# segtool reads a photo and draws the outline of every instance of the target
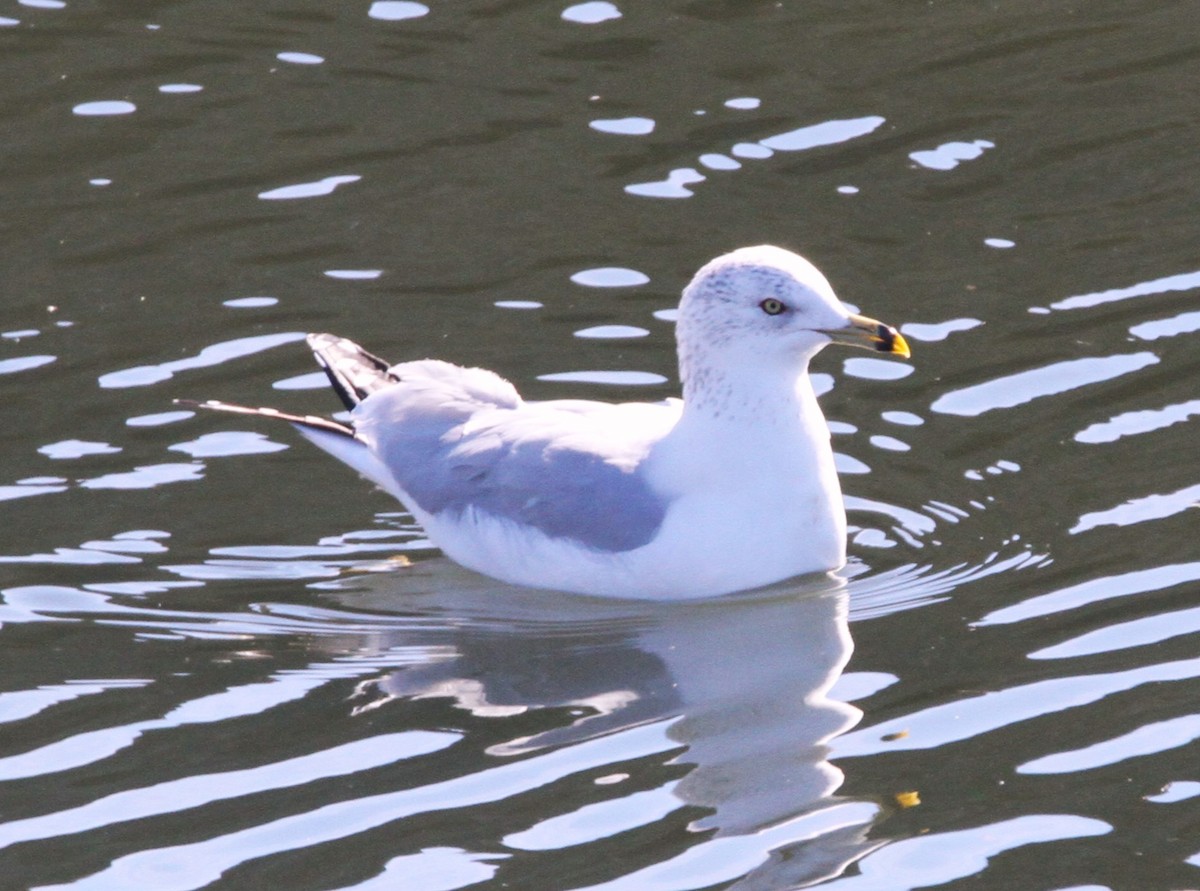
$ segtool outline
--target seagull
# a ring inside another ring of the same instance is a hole
[[[802,574],[837,570],[846,559],[846,517],[827,426],[808,375],[810,359],[831,342],[908,358],[909,347],[897,329],[847,310],[817,267],[793,252],[772,245],[737,249],[703,265],[683,292],[675,331],[683,398],[657,403],[610,403],[582,400],[524,401],[512,384],[491,371],[428,359],[391,365],[346,339],[325,333],[308,335],[308,343],[349,413],[348,422],[220,402],[178,400],[186,406],[289,421],[302,435],[402,502],[444,554],[467,568],[510,584],[602,596],[670,600],[710,597],[763,586]]]

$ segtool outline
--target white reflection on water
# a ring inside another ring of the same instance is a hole
[[[1161,803],[1170,803],[1200,796],[1200,781],[1176,781],[1167,784],[1160,794],[1146,796],[1146,800]]]
[[[927,707],[851,732],[835,740],[831,757],[841,759],[912,750],[934,749],[1048,715],[1059,715],[1069,720],[1071,711],[1097,702],[1107,697],[1149,685],[1200,678],[1200,658],[1161,663],[1151,663],[1127,670],[1108,673],[1068,675],[1021,685],[1016,685]]]
[[[838,452],[834,452],[834,459],[835,467],[839,476],[850,475],[856,475],[867,474],[871,472],[871,467],[864,462],[854,457]]]
[[[315,371],[302,374],[283,379],[272,383],[272,388],[279,390],[294,390],[325,389],[329,387],[329,379],[323,371]]]
[[[1101,526],[1128,526],[1167,518],[1197,507],[1200,503],[1200,483],[1169,493],[1151,495],[1133,499],[1110,509],[1083,514],[1075,525],[1068,530],[1070,534],[1079,534]]]
[[[859,118],[827,121],[798,128],[763,138],[755,143],[738,142],[729,150],[733,156],[745,159],[766,159],[778,152],[801,151],[845,142],[870,134],[886,122],[882,116],[866,116]],[[664,180],[632,184],[625,186],[625,192],[643,197],[660,198],[687,198],[694,193],[687,187],[705,181],[706,177],[693,167],[672,169]],[[713,153],[702,153],[701,158],[713,157]],[[719,165],[716,169],[730,169]]]
[[[1085,606],[1114,598],[1161,590],[1200,579],[1200,561],[1155,567],[1091,580],[1027,599],[988,613],[976,624],[983,625],[1012,623],[1066,611],[1073,611]]]
[[[1129,330],[1131,334],[1140,339],[1153,341],[1163,337],[1167,337],[1200,331],[1200,311],[1183,313],[1170,318],[1151,321],[1132,326]]]
[[[1156,614],[1110,624],[1102,628],[1079,635],[1064,642],[1028,653],[1029,659],[1049,659],[1072,658],[1152,645],[1200,631],[1200,607],[1180,610],[1164,610]]]
[[[638,338],[650,335],[650,331],[644,328],[625,325],[601,325],[578,330],[574,332],[574,336],[587,339],[619,339]]]
[[[342,891],[395,891],[400,888],[424,891],[452,891],[485,881],[494,876],[501,862],[512,856],[505,853],[478,853],[452,847],[423,848],[419,853],[399,856],[387,861],[382,873],[370,879],[345,887]]]
[[[631,185],[625,187],[625,191],[631,194],[647,197],[660,198],[683,198],[692,197],[695,193],[687,187],[705,181],[706,177],[696,169],[688,167],[671,170],[665,180]]]
[[[276,57],[281,61],[287,62],[292,64],[307,65],[314,65],[321,64],[325,61],[324,57],[314,54],[302,52],[288,51],[278,53]]]
[[[909,533],[911,543],[918,547],[922,546],[920,542],[913,538],[930,534],[936,529],[936,522],[928,516],[901,506],[856,496],[844,496],[847,512],[862,512],[882,514],[894,520],[897,525],[892,527],[894,531]]]
[[[812,813],[803,814],[783,824],[766,828],[753,836],[753,844],[746,844],[751,839],[725,836],[691,848],[668,860],[630,873],[610,882],[579,888],[574,891],[643,891],[649,887],[660,891],[686,891],[722,882],[735,881],[734,888],[777,888],[805,886],[826,880],[841,873],[850,864],[834,854],[839,844],[846,847],[841,856],[849,858],[851,851],[859,856],[883,844],[867,842],[860,837],[861,828],[877,816],[876,806],[863,802],[839,802]],[[825,840],[830,849],[829,861],[818,870],[802,856],[798,857],[787,848],[801,847],[797,839]],[[759,871],[764,849],[779,857],[770,861],[771,873],[764,878]]]
[[[118,453],[123,449],[104,442],[83,441],[76,439],[69,439],[39,447],[37,451],[53,460],[73,459],[89,455]]]
[[[1032,814],[961,830],[927,834],[895,842],[865,858],[858,864],[862,874],[830,883],[826,887],[840,891],[896,891],[900,889],[929,888],[983,872],[990,858],[1026,845],[1108,834],[1113,827],[1104,821],[1068,814]]]
[[[995,144],[989,140],[978,139],[971,142],[952,142],[941,145],[934,149],[915,151],[909,154],[910,158],[921,166],[931,170],[947,171],[953,169],[963,162],[979,158],[986,150],[994,148]]]
[[[233,308],[260,308],[277,305],[279,302],[278,298],[270,296],[248,296],[250,297],[234,298],[223,301],[223,305]]]
[[[362,714],[408,699],[448,697],[480,717],[551,708],[567,720],[550,729],[491,746],[496,763],[448,779],[324,804],[197,841],[135,851],[71,885],[77,889],[138,885],[139,877],[154,873],[156,889],[199,889],[246,861],[340,839],[413,816],[495,803],[589,773],[607,776],[650,755],[673,756],[686,770],[681,777],[646,793],[611,782],[590,811],[544,809],[507,833],[510,848],[561,849],[666,819],[682,807],[695,807],[694,830],[716,829],[716,835],[697,835],[688,849],[636,877],[666,881],[662,888],[690,888],[686,876],[754,876],[779,885],[837,875],[850,862],[883,842],[863,839],[879,811],[876,804],[833,800],[843,774],[827,761],[828,741],[860,719],[858,709],[828,698],[850,654],[845,588],[825,579],[691,605],[629,603],[507,588],[440,560],[378,578],[349,577],[325,588],[345,611],[267,605],[243,615],[185,613],[116,602],[78,589],[10,589],[4,592],[9,617],[52,610],[89,613],[98,622],[198,636],[206,623],[213,634],[314,633],[313,647],[336,658],[184,702],[157,718],[86,731],[0,761],[0,778],[37,776],[99,762],[136,743],[143,734],[259,714],[307,695],[332,679],[364,679]],[[0,844],[66,835],[392,763],[406,754],[403,741],[381,737],[260,766],[191,776],[111,794],[64,810],[11,822],[0,831]],[[427,751],[442,749],[458,736],[436,732]]]
[[[985,478],[985,474],[995,476],[1008,472],[1017,472],[1021,470],[1021,466],[1017,463],[1006,459],[1000,459],[993,464],[986,467],[982,471],[973,468],[966,471],[963,474],[965,478],[978,481]]]
[[[943,341],[953,333],[961,331],[966,331],[984,324],[981,320],[970,318],[959,318],[940,323],[915,323],[911,322],[903,324],[900,329],[906,337],[925,342],[936,342]]]
[[[570,276],[571,281],[580,285],[598,288],[639,286],[648,283],[651,278],[638,270],[621,267],[599,267],[579,271]]]
[[[918,415],[907,411],[891,410],[882,411],[880,417],[885,421],[899,425],[912,427],[913,426],[921,426],[926,422]]]
[[[1129,759],[1158,753],[1187,745],[1200,737],[1200,715],[1185,715],[1176,718],[1145,724],[1126,734],[1092,744],[1081,749],[1048,755],[1017,766],[1016,771],[1023,774],[1060,774],[1092,769],[1122,762]]]
[[[0,693],[0,723],[10,723],[25,720],[57,705],[72,701],[81,697],[99,694],[111,689],[128,689],[144,686],[153,683],[147,679],[106,679],[71,680],[58,684],[47,684],[31,690],[14,690]]]
[[[97,550],[116,553],[141,554],[158,554],[165,553],[168,549],[159,541],[170,537],[169,533],[157,530],[135,530],[123,533],[119,533],[106,540],[93,540],[84,542],[79,546],[84,549]]]
[[[325,177],[319,181],[295,184],[279,187],[259,193],[258,198],[262,200],[289,200],[324,196],[332,194],[339,186],[359,181],[363,177],[359,175],[350,174]]]
[[[7,374],[30,370],[44,366],[56,361],[57,356],[49,355],[31,355],[0,360],[0,374]]]
[[[844,142],[870,134],[886,122],[882,116],[865,116],[865,117],[843,120],[833,120],[801,127],[761,139],[759,144],[773,151],[799,151]]]
[[[616,5],[606,0],[589,0],[589,2],[584,2],[567,7],[561,14],[562,19],[581,24],[597,24],[622,17],[621,13]]]
[[[920,606],[926,606],[945,600],[951,592],[968,584],[995,576],[1010,577],[1012,573],[1044,566],[1048,561],[1047,557],[1025,550],[1015,552],[993,552],[977,563],[966,563],[948,567],[908,564],[890,570],[861,575],[855,574],[866,570],[860,565],[853,564],[843,571],[851,577],[851,618],[856,621],[876,618]]]
[[[1086,443],[1106,443],[1115,441],[1125,436],[1136,435],[1156,431],[1187,420],[1196,415],[1200,415],[1200,400],[1192,400],[1187,402],[1167,406],[1161,409],[1149,409],[1126,412],[1115,416],[1106,421],[1092,424],[1075,435],[1075,441]]]
[[[585,805],[574,811],[548,818],[526,829],[504,836],[503,841],[506,846],[523,850],[556,850],[605,838],[659,821],[678,809],[681,804],[676,791],[680,782],[672,781],[659,787]]]
[[[1122,288],[1113,289],[1069,297],[1052,303],[1051,308],[1058,310],[1067,310],[1092,307],[1111,302],[1174,291],[1183,291],[1200,288],[1200,271],[1197,271],[1168,276]]]
[[[852,357],[843,360],[843,372],[849,376],[872,380],[896,380],[904,378],[912,374],[914,370],[914,365],[867,357]]]
[[[525,849],[561,848],[597,841],[627,829],[650,825],[687,804],[712,810],[692,823],[694,830],[717,829],[715,837],[697,841],[682,854],[604,887],[691,888],[691,876],[734,879],[751,872],[757,881],[811,881],[839,873],[849,861],[878,844],[861,838],[878,811],[873,803],[839,803],[829,798],[842,782],[842,773],[826,761],[827,741],[859,720],[860,711],[828,697],[850,654],[845,589],[823,579],[770,587],[759,593],[688,604],[622,602],[508,588],[472,575],[444,561],[432,561],[395,576],[335,584],[329,592],[348,607],[397,611],[397,641],[452,640],[457,656],[385,674],[372,684],[368,710],[406,699],[447,696],[475,714],[514,714],[526,709],[574,706],[580,715],[572,723],[491,747],[493,754],[508,756],[538,753],[535,763],[605,738],[617,745],[639,725],[662,729],[670,745],[681,746],[677,761],[692,766],[683,778],[641,793],[609,784],[604,801],[548,815],[506,837],[506,842]],[[441,614],[449,625],[444,632],[427,623]],[[428,618],[423,623],[398,617],[415,611]],[[389,637],[380,637],[372,645],[386,650]],[[613,764],[639,756],[626,750]]]
[[[597,119],[589,122],[589,127],[600,132],[622,135],[646,135],[654,131],[655,123],[653,119],[641,117],[627,117],[616,119]]]
[[[308,577],[341,576],[314,587],[341,608],[270,602],[232,613],[169,610],[154,601],[104,596],[97,590],[123,591],[122,583],[8,588],[0,618],[17,622],[87,618],[99,625],[130,628],[143,640],[178,638],[242,640],[283,635],[304,641],[316,659],[300,670],[275,671],[264,681],[238,684],[176,705],[157,717],[85,731],[0,760],[0,778],[32,777],[96,764],[138,744],[143,735],[265,714],[335,681],[359,681],[353,712],[365,716],[415,699],[448,699],[481,719],[546,712],[535,733],[492,744],[488,754],[500,766],[472,763],[461,776],[327,803],[320,794],[300,799],[301,811],[258,820],[172,846],[134,849],[70,888],[136,887],[140,876],[154,874],[156,889],[200,889],[240,863],[350,837],[413,817],[500,802],[594,774],[597,796],[556,809],[552,793],[537,807],[515,809],[504,836],[506,850],[459,853],[470,864],[523,851],[564,850],[678,818],[682,807],[697,834],[665,860],[600,887],[683,889],[725,878],[785,887],[831,878],[886,840],[865,837],[881,813],[875,803],[835,798],[843,773],[829,762],[830,747],[862,714],[832,694],[867,696],[897,680],[887,673],[841,675],[852,648],[847,627],[849,597],[862,618],[928,602],[970,580],[1037,562],[1028,554],[945,570],[916,566],[848,581],[802,580],[756,593],[687,604],[642,604],[508,588],[437,559],[374,577],[343,573],[373,551],[394,550],[411,530],[372,529],[306,547],[243,546],[220,549],[206,565],[221,577],[228,563],[259,566],[264,577],[278,578],[307,566]],[[0,826],[0,844],[54,838],[286,788],[325,776],[346,776],[405,758],[407,734],[330,747],[251,767],[189,775],[114,793]],[[81,545],[76,551],[161,550],[162,532],[137,530]],[[650,755],[682,771],[649,787],[624,781]],[[430,755],[459,737],[431,727]],[[376,878],[395,877],[389,865]]]
[[[16,485],[0,485],[0,501],[6,501],[67,491],[66,480],[62,480],[60,483],[52,484],[30,483],[24,483]]]
[[[332,671],[342,678],[367,673],[361,666],[328,667],[323,673],[301,674],[281,674],[265,682],[233,686],[220,692],[182,703],[161,717],[76,733],[21,753],[0,758],[0,780],[27,778],[63,772],[106,759],[134,744],[145,732],[177,728],[190,724],[206,724],[260,713],[283,703],[299,699],[328,681]],[[3,592],[7,598],[14,589]],[[120,683],[108,689],[121,688]]]
[[[81,116],[102,116],[123,115],[132,113],[137,110],[134,103],[123,100],[98,100],[77,104],[72,110],[74,114]]]
[[[198,842],[148,849],[118,858],[107,869],[63,886],[79,891],[141,887],[144,877],[153,874],[155,891],[193,891],[218,880],[223,873],[241,863],[258,858],[338,840],[417,815],[469,808],[515,796],[572,775],[601,767],[624,757],[643,757],[673,748],[677,745],[666,738],[662,722],[519,761],[414,788],[367,795],[327,805]]]
[[[875,447],[889,451],[902,452],[910,451],[911,447],[903,441],[890,436],[877,434],[869,437],[869,442]]]
[[[208,367],[251,355],[282,345],[303,340],[306,335],[302,332],[285,332],[239,338],[206,346],[195,356],[154,365],[144,365],[105,374],[98,378],[101,388],[121,388],[151,385],[171,378],[180,371]]]
[[[265,434],[241,431],[221,431],[216,433],[204,434],[193,440],[168,446],[168,450],[183,452],[195,458],[220,457],[278,452],[290,448],[290,446],[270,440]]]
[[[374,0],[368,11],[368,16],[374,19],[388,21],[397,21],[422,17],[430,13],[430,8],[424,4],[410,0]]]
[[[1099,357],[1089,357],[1063,361],[987,381],[942,394],[931,405],[932,410],[941,413],[972,417],[997,409],[1015,407],[1045,396],[1056,395],[1091,384],[1105,381],[1141,370],[1160,361],[1155,354],[1147,352]]]
[[[462,737],[456,733],[413,730],[396,733],[385,733],[261,766],[215,773],[198,774],[110,794],[80,806],[44,815],[0,824],[0,849],[16,843],[82,832],[130,821],[179,812],[217,802],[300,785],[329,777],[343,776],[438,751],[452,745]],[[149,681],[105,682],[108,687],[85,691],[96,692],[113,687],[143,686]],[[224,709],[226,702],[210,702],[210,706]],[[271,700],[270,705],[280,705],[281,701]]]
[[[82,480],[78,485],[90,489],[147,489],[170,483],[199,480],[203,477],[205,466],[199,463],[168,463],[138,466],[131,471],[110,473],[90,479]]]
[[[700,155],[699,160],[703,167],[713,170],[717,170],[728,171],[740,169],[742,164],[727,155],[719,153],[707,153]]]
[[[763,160],[772,157],[775,152],[771,149],[758,143],[739,142],[735,144],[730,151],[735,157],[754,160]]]

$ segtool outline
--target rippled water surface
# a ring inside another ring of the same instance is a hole
[[[1195,9],[1190,3],[989,4],[611,3],[91,3],[29,0],[0,7],[1,381],[5,464],[0,482],[0,887],[95,889],[741,889],[1187,889],[1200,885],[1199,451],[1200,310]],[[670,310],[698,265],[734,247],[765,241],[801,250],[824,269],[845,301],[901,327],[915,351],[909,366],[829,349],[816,362],[850,510],[852,563],[835,579],[806,579],[710,602],[650,605],[507,588],[446,564],[398,505],[281,427],[179,410],[172,397],[214,398],[316,413],[337,408],[301,343],[305,331],[334,330],[395,361],[431,355],[499,370],[532,398],[658,399],[677,392]]]

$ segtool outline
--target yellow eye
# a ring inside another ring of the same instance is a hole
[[[769,315],[780,315],[786,308],[785,304],[781,301],[775,298],[766,298],[759,305],[762,310]]]

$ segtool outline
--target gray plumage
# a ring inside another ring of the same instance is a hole
[[[523,401],[511,384],[491,372],[427,360],[394,366],[389,373],[396,384],[361,404],[355,415],[355,430],[389,469],[414,506],[430,514],[475,512],[533,527],[549,537],[569,539],[587,547],[605,551],[626,551],[650,542],[660,525],[668,502],[650,487],[636,462],[650,446],[649,436],[639,443],[606,440],[605,428],[633,406],[607,406],[606,417],[594,417],[595,403],[564,401],[530,404]],[[669,405],[649,406],[668,423],[678,416]],[[588,407],[589,412],[573,411],[572,406]]]

